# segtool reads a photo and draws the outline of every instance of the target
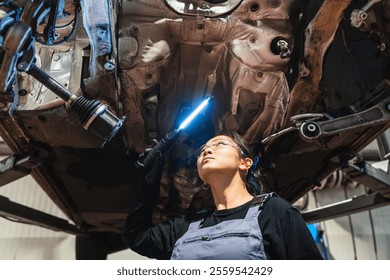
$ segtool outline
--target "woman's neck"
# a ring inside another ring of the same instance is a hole
[[[211,183],[210,186],[212,193],[215,205],[217,210],[221,210],[233,208],[237,207],[244,204],[252,199],[253,197],[246,189],[245,184],[240,177],[238,178],[235,177],[230,180],[226,180],[226,176],[225,178],[220,178],[215,182]]]

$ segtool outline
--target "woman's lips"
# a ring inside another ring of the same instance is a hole
[[[203,158],[201,162],[204,163],[209,160],[214,158],[210,157],[206,157],[204,158]]]

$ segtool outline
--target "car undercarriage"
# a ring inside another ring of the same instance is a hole
[[[360,157],[361,151],[376,138],[382,143],[380,160],[388,159],[390,151],[390,138],[386,131],[390,125],[390,1],[332,0],[315,1],[301,0],[167,0],[163,1],[141,0],[47,0],[31,1],[3,1],[0,7],[1,66],[0,73],[0,135],[13,153],[2,163],[1,186],[29,173],[70,220],[65,221],[2,199],[1,214],[42,226],[78,235],[79,258],[89,258],[81,251],[89,240],[106,240],[108,253],[122,248],[121,235],[127,211],[135,200],[145,173],[135,167],[139,155],[177,127],[183,119],[205,98],[212,96],[212,102],[165,152],[166,163],[161,184],[160,199],[153,216],[156,222],[213,204],[211,193],[202,188],[196,170],[196,155],[198,148],[214,135],[235,132],[243,136],[260,157],[261,180],[264,191],[273,191],[293,203],[314,188],[335,171],[342,169],[349,175],[368,184],[372,194],[355,208],[347,205],[337,212],[305,213],[308,221],[330,218],[345,213],[390,204],[389,173],[377,171]]]

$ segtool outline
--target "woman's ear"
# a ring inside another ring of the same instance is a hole
[[[253,160],[250,158],[244,158],[242,159],[241,160],[241,164],[240,162],[239,169],[242,170],[249,170],[250,168],[253,164]]]

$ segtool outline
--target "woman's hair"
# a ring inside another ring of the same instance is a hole
[[[233,135],[226,135],[229,137],[233,139],[234,141],[238,146],[239,147],[241,156],[245,158],[246,157],[253,159],[253,156],[249,146],[247,142],[243,137],[236,133],[231,134]]]
[[[238,146],[240,150],[240,154],[242,158],[252,158],[253,163],[247,174],[244,176],[242,176],[247,188],[249,192],[255,195],[262,194],[262,189],[261,184],[259,180],[260,173],[259,168],[259,157],[256,155],[254,156],[247,142],[243,137],[236,133],[232,133],[230,134],[226,134],[226,136],[230,137]]]

